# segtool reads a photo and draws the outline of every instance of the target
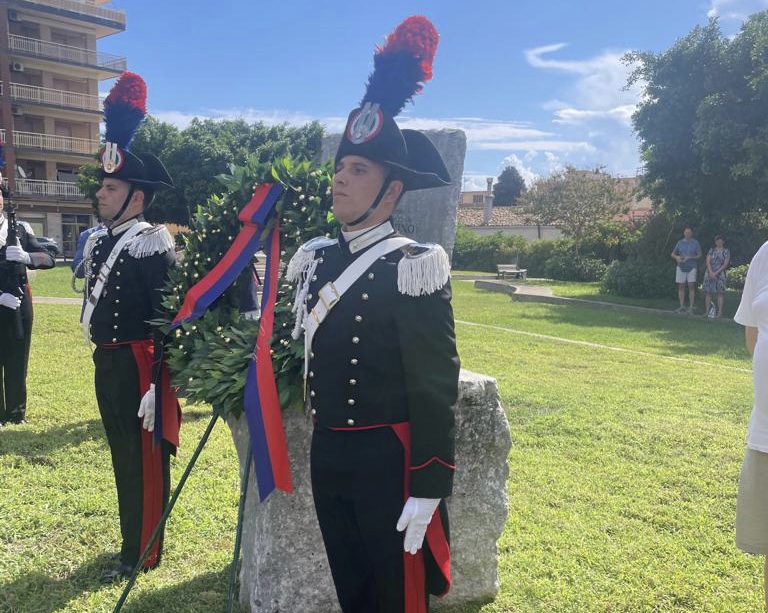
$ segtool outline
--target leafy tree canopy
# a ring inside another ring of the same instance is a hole
[[[573,239],[574,248],[577,253],[583,241],[602,232],[620,214],[626,212],[632,195],[631,191],[615,178],[597,169],[593,171],[581,170],[569,166],[564,169],[536,181],[532,187],[521,199],[521,204],[525,205],[532,222],[553,225],[560,229],[564,235]]]
[[[515,166],[507,166],[502,172],[493,188],[494,206],[509,206],[517,204],[518,199],[525,190],[525,184],[523,178]]]
[[[152,153],[162,160],[175,183],[175,189],[158,192],[154,203],[147,213],[149,220],[189,225],[190,219],[197,206],[206,202],[211,195],[221,192],[221,185],[215,178],[229,171],[232,166],[242,165],[248,157],[262,164],[287,157],[298,159],[313,159],[319,154],[323,130],[321,124],[314,122],[298,128],[285,125],[269,126],[260,122],[249,123],[241,119],[229,120],[193,119],[189,126],[182,130],[149,115],[140,127],[131,145],[131,151],[137,154]],[[98,187],[96,172],[85,167],[81,173],[79,185],[92,200]]]
[[[765,210],[768,203],[768,98],[768,10],[751,15],[735,38],[724,37],[715,18],[705,26],[698,26],[663,53],[630,52],[623,60],[634,68],[627,84],[644,84],[644,97],[633,117],[634,128],[640,139],[642,156],[646,169],[643,184],[644,191],[670,211],[683,216],[688,222],[715,226],[727,223],[744,214]]]

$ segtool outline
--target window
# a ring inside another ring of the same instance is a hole
[[[473,197],[473,204],[484,204],[485,200],[485,195],[483,194],[474,194]]]
[[[70,257],[74,256],[77,247],[77,243],[80,233],[93,225],[92,216],[86,215],[62,214],[62,248],[65,256]]]

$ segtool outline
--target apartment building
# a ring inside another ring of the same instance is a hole
[[[101,111],[98,85],[100,81],[118,76],[127,67],[126,58],[98,52],[97,45],[99,39],[125,30],[125,12],[107,7],[109,0],[0,0],[0,134],[5,142],[6,176],[20,220],[30,222],[36,234],[52,237],[61,245],[66,256],[74,253],[79,233],[94,224],[91,204],[76,186],[76,179],[80,166],[92,160],[99,147]]]

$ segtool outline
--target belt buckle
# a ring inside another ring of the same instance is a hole
[[[323,304],[326,310],[330,310],[340,299],[340,295],[332,282],[328,282],[320,289],[318,293],[319,299]],[[325,295],[326,290],[332,292],[333,296],[328,300]]]

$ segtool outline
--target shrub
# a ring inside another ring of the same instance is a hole
[[[736,289],[743,290],[747,272],[748,270],[748,264],[742,265],[727,269],[727,287]]]
[[[608,268],[601,285],[600,292],[620,296],[640,298],[657,298],[674,296],[675,288],[675,267],[673,262],[661,264],[643,263],[636,261],[614,261]]]
[[[542,239],[527,244],[525,252],[521,254],[519,266],[526,269],[528,277],[546,277],[545,268],[546,261],[554,255],[558,247],[558,241],[547,239]]]
[[[564,254],[559,253],[549,258],[545,264],[545,275],[549,278],[567,281],[598,281],[602,278],[606,271],[607,265],[600,259],[578,256],[572,253]]]
[[[496,264],[503,263],[514,263],[518,261],[520,253],[526,249],[526,242],[524,238],[519,236],[505,236],[499,232],[483,236],[478,236],[460,224],[457,229],[453,252],[452,265],[453,269],[496,272]]]

